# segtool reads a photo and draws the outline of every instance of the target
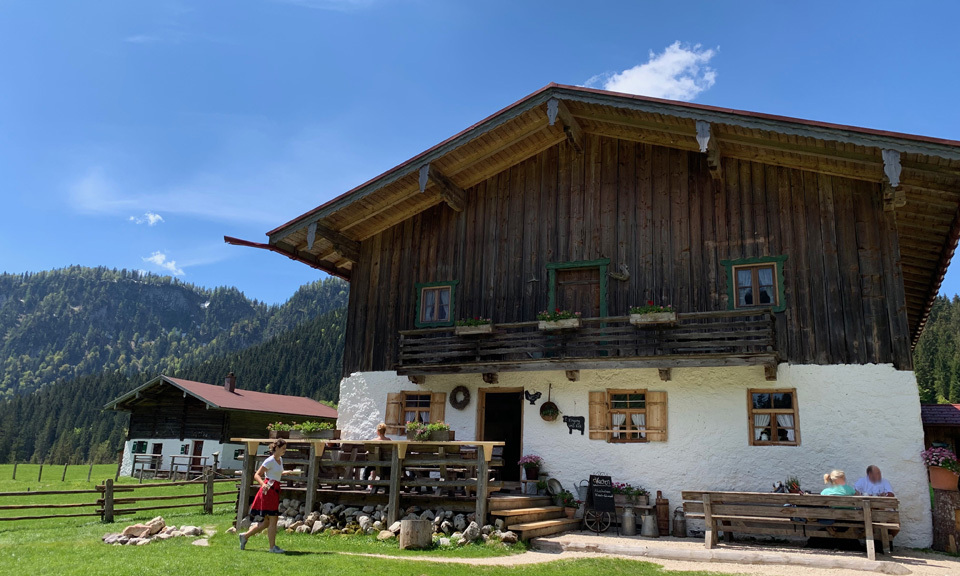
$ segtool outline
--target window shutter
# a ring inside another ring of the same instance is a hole
[[[607,421],[608,406],[607,405],[607,395],[605,391],[596,392],[592,391],[589,394],[589,438],[592,440],[596,439],[601,440],[607,439],[607,434],[603,431],[608,428]]]
[[[403,397],[402,393],[388,393],[385,417],[384,421],[388,428],[388,433],[397,434],[403,434],[405,427],[405,423],[401,422],[402,406],[402,401]]]
[[[647,431],[647,440],[651,442],[665,442],[667,439],[667,393],[663,391],[648,391],[646,395]]]
[[[444,421],[446,398],[446,393],[431,393],[430,410],[430,421],[431,423]]]

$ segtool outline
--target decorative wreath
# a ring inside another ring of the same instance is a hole
[[[465,386],[461,385],[454,388],[450,396],[450,403],[456,410],[463,410],[469,404],[471,396],[469,391]]]

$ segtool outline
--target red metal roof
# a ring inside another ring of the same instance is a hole
[[[940,426],[960,426],[960,404],[921,404],[921,416],[923,425]]]
[[[304,397],[275,394],[237,389],[233,392],[227,391],[223,386],[161,376],[159,380],[167,381],[194,396],[217,408],[228,410],[251,411],[317,418],[337,419],[338,415],[336,410],[312,399]]]

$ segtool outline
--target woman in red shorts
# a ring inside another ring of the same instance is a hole
[[[251,526],[248,531],[239,535],[240,549],[244,550],[248,539],[266,528],[270,547],[269,552],[283,554],[285,551],[276,546],[276,537],[280,496],[280,485],[281,477],[289,472],[283,469],[282,457],[286,450],[286,440],[278,439],[270,444],[269,449],[272,455],[266,459],[254,475],[255,480],[261,485],[252,503],[250,513],[252,517],[262,516],[264,520]]]

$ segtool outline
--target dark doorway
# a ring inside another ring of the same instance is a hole
[[[599,317],[601,296],[600,285],[600,271],[596,266],[590,268],[557,270],[556,277],[556,307],[561,310],[566,310],[572,312],[580,312],[583,317]]]
[[[150,469],[158,469],[161,467],[162,453],[163,443],[154,443],[152,446],[152,455],[154,456],[151,460],[150,465]]]
[[[521,391],[511,392],[486,391],[483,395],[482,440],[489,441],[502,441],[506,443],[503,449],[503,466],[501,470],[501,480],[516,482],[520,481],[520,467],[518,462],[521,457],[522,441],[522,422],[523,400]]]
[[[198,440],[193,442],[193,450],[190,469],[192,473],[201,473],[203,469],[202,464],[203,441]]]

